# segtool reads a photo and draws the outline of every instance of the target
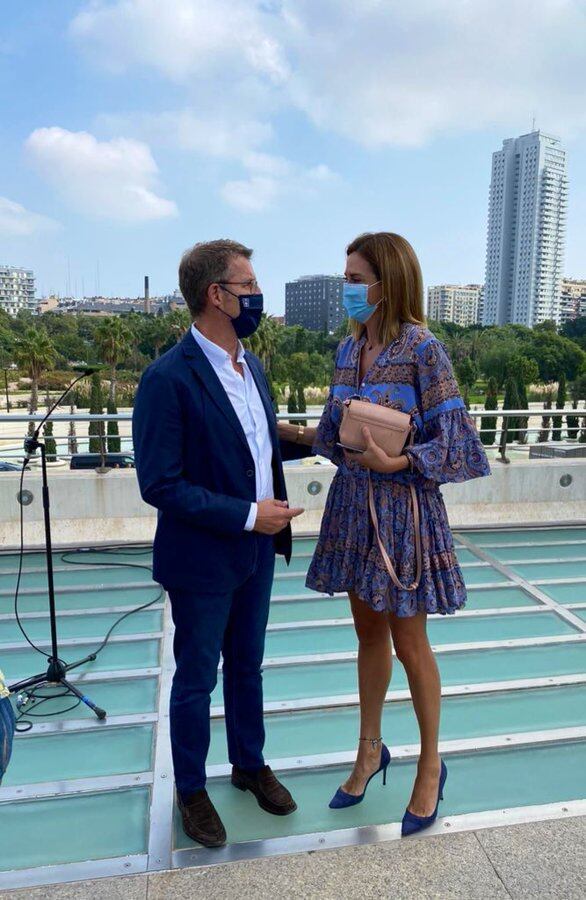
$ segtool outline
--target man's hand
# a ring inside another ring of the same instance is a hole
[[[259,501],[256,521],[254,526],[253,531],[267,535],[273,535],[278,533],[284,529],[294,517],[301,515],[305,509],[299,508],[290,509],[287,502],[273,499]]]

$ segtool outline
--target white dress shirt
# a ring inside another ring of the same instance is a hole
[[[255,466],[257,502],[274,497],[273,486],[272,459],[273,451],[266,414],[258,389],[246,360],[243,345],[238,341],[237,362],[242,365],[244,377],[240,376],[234,369],[230,355],[222,348],[208,339],[192,324],[191,333],[217,375],[242,426]],[[258,505],[253,502],[244,529],[251,532],[256,522]]]

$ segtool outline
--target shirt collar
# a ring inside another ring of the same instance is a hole
[[[230,354],[217,344],[205,337],[192,322],[191,329],[191,333],[195,340],[211,363],[218,368],[227,364],[231,365],[231,358]],[[241,363],[245,362],[245,350],[241,342],[238,340],[237,358],[237,362]]]

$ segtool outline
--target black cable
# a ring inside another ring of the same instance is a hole
[[[47,659],[51,656],[37,646],[29,637],[21,622],[18,611],[18,602],[20,585],[22,574],[24,555],[24,506],[22,500],[22,496],[24,476],[29,457],[25,456],[23,460],[20,477],[19,488],[20,522],[20,541],[19,564],[17,579],[14,598],[14,611],[16,620],[19,628],[24,637],[31,647]]]

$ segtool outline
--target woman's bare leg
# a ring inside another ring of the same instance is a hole
[[[350,592],[350,599],[355,628],[358,639],[358,677],[360,704],[360,738],[381,738],[381,723],[383,706],[391,675],[391,663],[392,659],[390,633],[388,617],[383,613],[375,612],[355,594]],[[368,778],[380,765],[381,744],[373,746],[366,741],[359,741],[357,758],[351,775],[342,787],[348,794],[360,795],[363,791]]]
[[[405,668],[420,732],[421,748],[416,778],[408,809],[417,816],[427,816],[432,814],[436,806],[441,765],[438,746],[441,699],[441,686],[438,668],[427,637],[426,626],[427,614],[421,613],[414,616],[401,618],[393,614],[389,615],[392,637],[397,657]]]

